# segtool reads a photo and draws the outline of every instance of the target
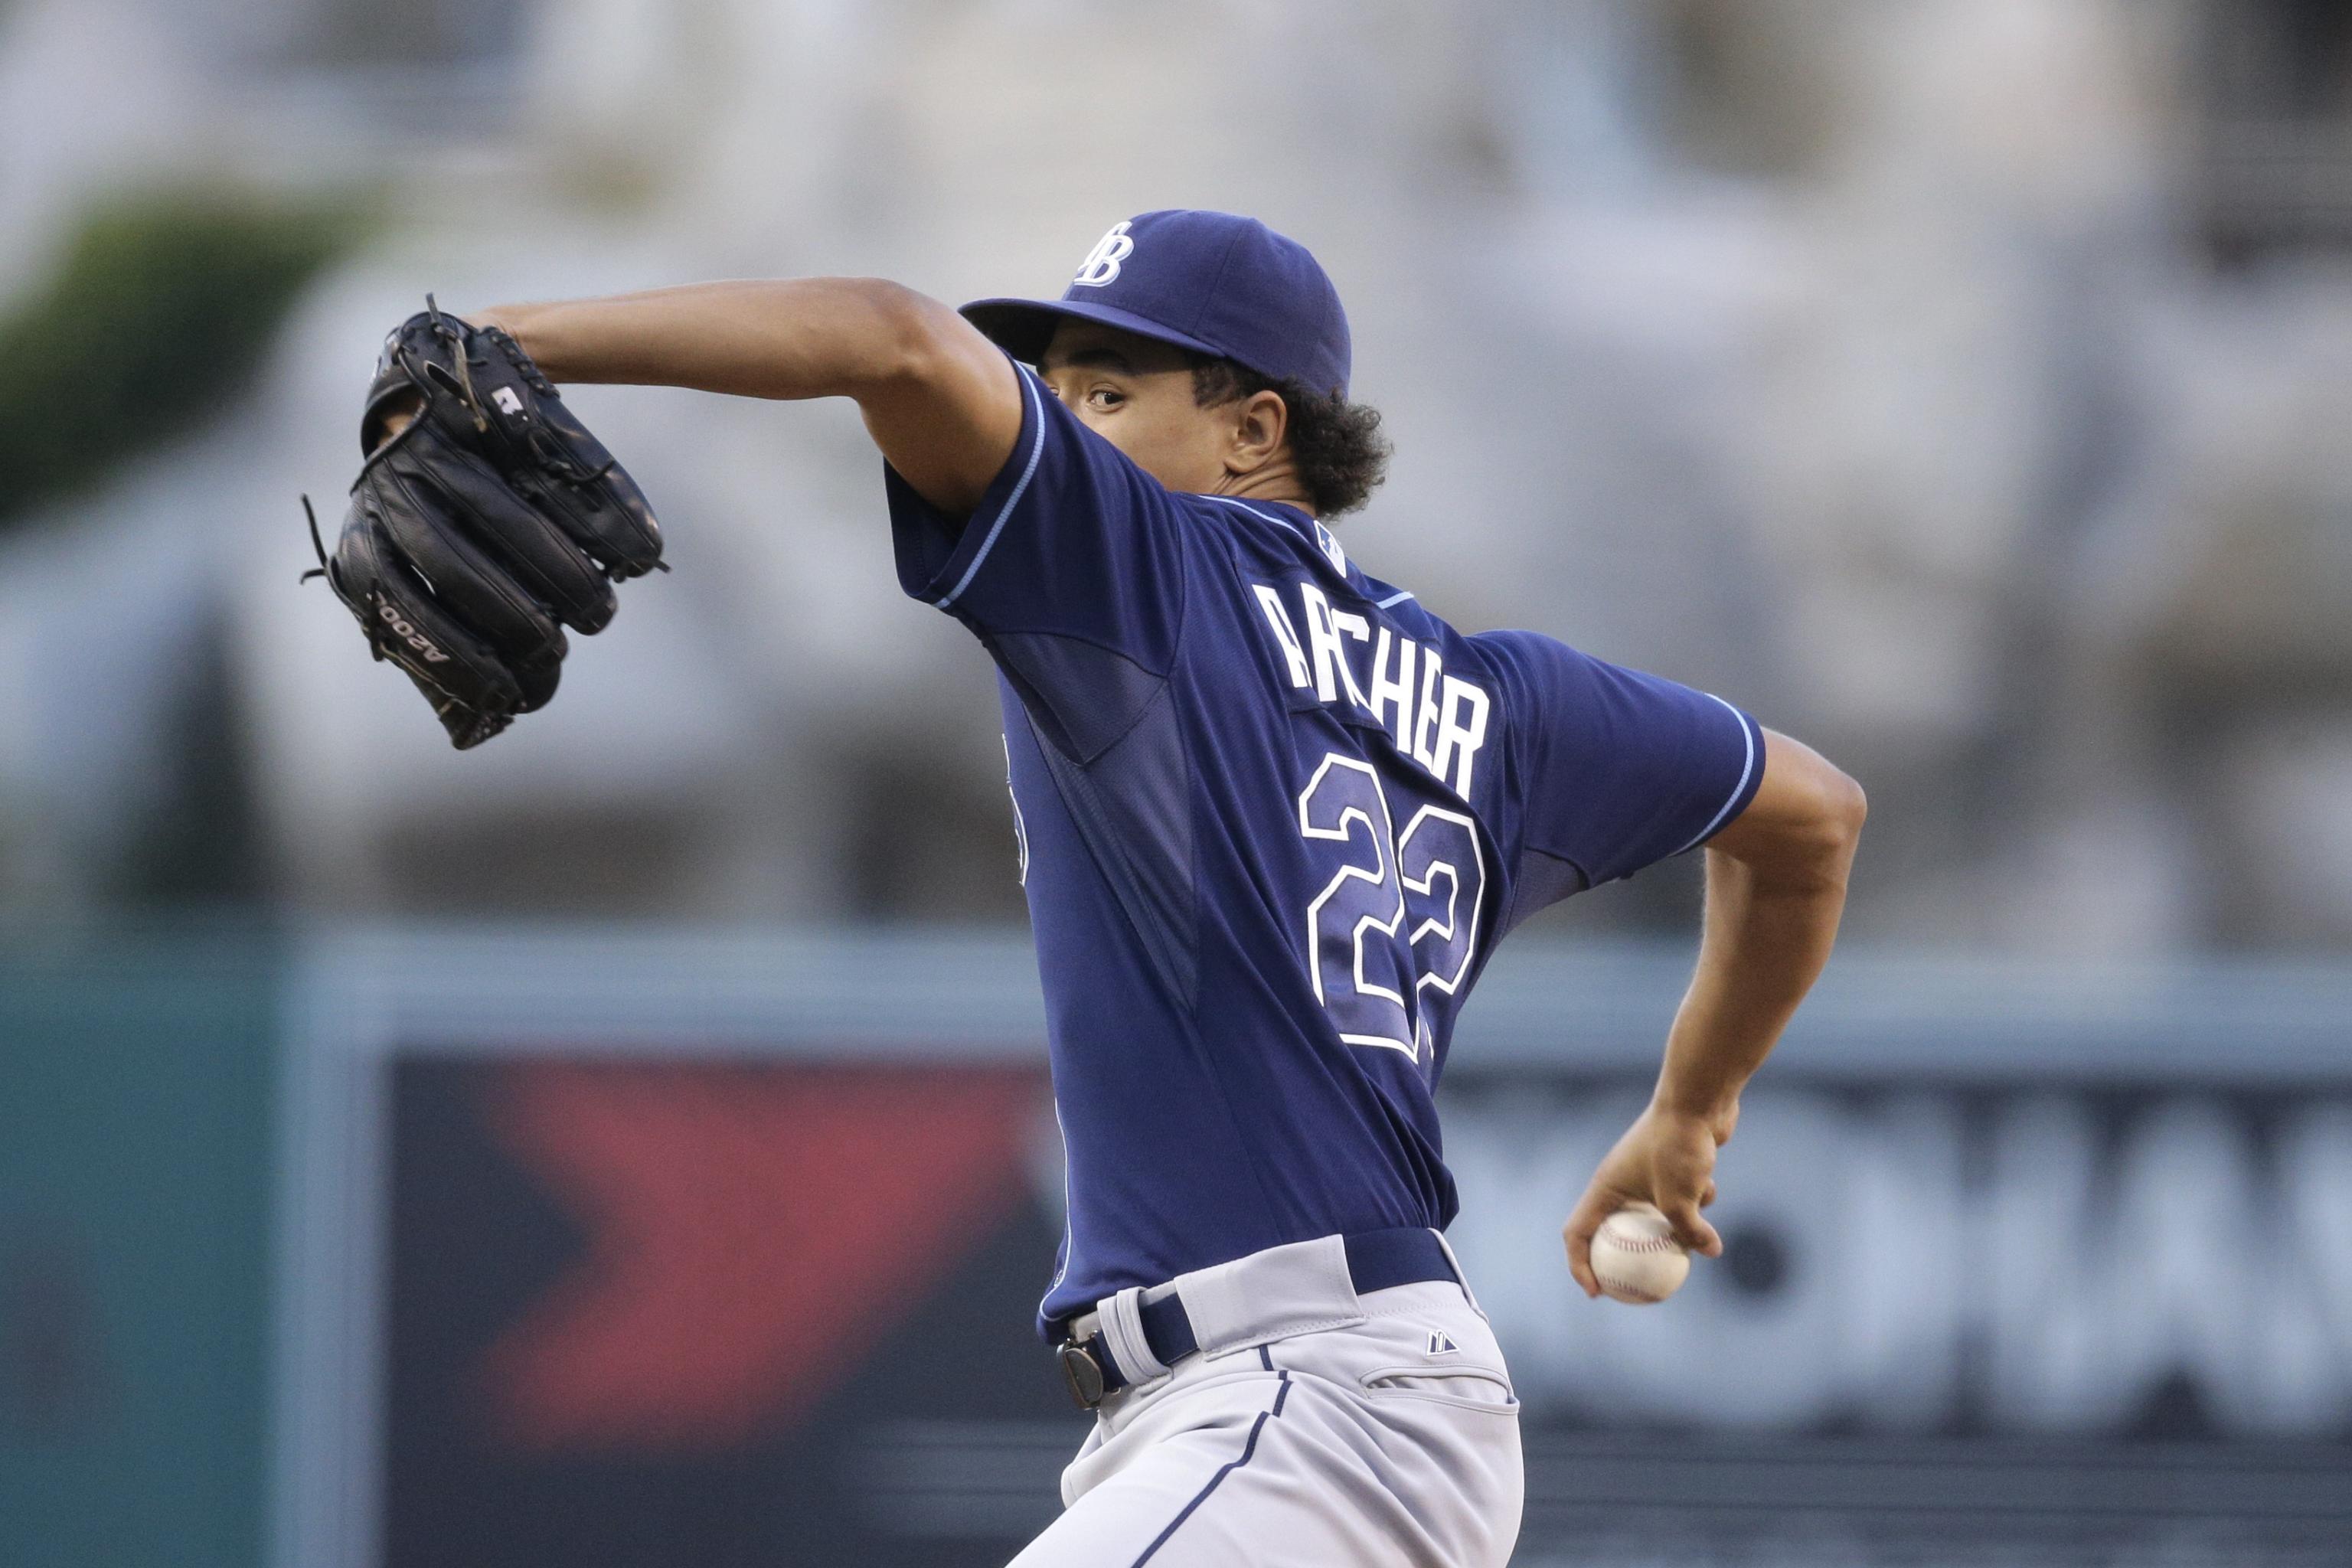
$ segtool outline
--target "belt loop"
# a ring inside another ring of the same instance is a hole
[[[1139,1385],[1166,1374],[1170,1370],[1153,1352],[1146,1336],[1140,1316],[1141,1301],[1144,1292],[1141,1287],[1129,1287],[1099,1303],[1100,1335],[1128,1383]]]

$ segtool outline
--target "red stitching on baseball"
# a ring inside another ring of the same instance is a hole
[[[1683,1250],[1670,1237],[1646,1237],[1630,1240],[1614,1232],[1608,1232],[1609,1244],[1622,1251],[1629,1253],[1659,1253]]]
[[[1669,1236],[1624,1235],[1625,1226],[1619,1226],[1614,1215],[1601,1226],[1601,1232],[1614,1247],[1629,1253],[1656,1253],[1683,1250]]]
[[[1639,1288],[1630,1283],[1596,1271],[1595,1278],[1606,1292],[1618,1297],[1643,1302],[1654,1303],[1664,1300],[1666,1297]]]

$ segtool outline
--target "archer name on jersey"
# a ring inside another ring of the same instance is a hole
[[[1332,607],[1328,596],[1311,581],[1296,584],[1299,616],[1295,622],[1281,590],[1265,584],[1253,585],[1296,691],[1312,690],[1327,705],[1341,700],[1389,732],[1396,749],[1465,801],[1470,794],[1476,755],[1484,742],[1491,702],[1484,688],[1444,671],[1442,652],[1365,615]],[[1342,563],[1334,541],[1326,549]]]

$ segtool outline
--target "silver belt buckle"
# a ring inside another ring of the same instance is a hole
[[[1100,1405],[1107,1394],[1103,1367],[1087,1343],[1067,1341],[1058,1346],[1056,1352],[1066,1384],[1077,1406],[1091,1411]]]

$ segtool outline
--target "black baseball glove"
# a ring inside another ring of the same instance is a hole
[[[660,567],[661,533],[642,491],[572,412],[515,340],[496,327],[478,328],[438,310],[428,295],[427,307],[388,336],[362,418],[362,463],[337,547],[330,556],[310,520],[321,575],[358,619],[376,658],[400,665],[425,696],[458,749],[478,745],[552,698],[568,646],[563,627],[586,635],[603,629],[617,609],[612,584]],[[414,412],[413,421],[387,440],[383,434],[394,415]]]

